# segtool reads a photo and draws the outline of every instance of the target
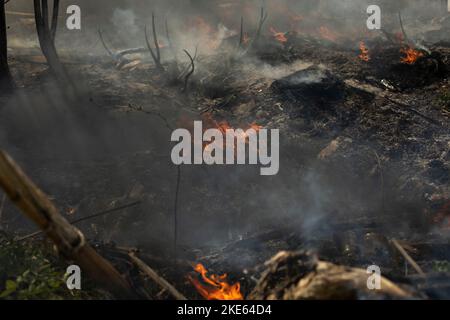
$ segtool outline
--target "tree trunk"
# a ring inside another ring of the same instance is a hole
[[[8,91],[12,89],[13,85],[12,78],[9,70],[7,56],[7,31],[5,11],[5,5],[4,1],[0,0],[0,91]]]
[[[58,54],[55,47],[54,38],[56,31],[56,29],[57,15],[58,13],[54,11],[59,9],[59,0],[54,0],[54,9],[52,21],[53,25],[51,28],[49,23],[48,2],[47,0],[34,0],[34,8],[36,25],[40,46],[50,68],[58,79],[62,82],[72,84],[64,66],[60,61]]]

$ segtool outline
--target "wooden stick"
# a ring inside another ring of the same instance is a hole
[[[414,268],[417,273],[423,276],[425,274],[421,268],[413,259],[405,250],[399,243],[396,239],[392,239],[392,242],[395,247],[410,265]]]
[[[168,291],[176,300],[187,300],[187,298],[182,294],[174,287],[163,278],[161,277],[151,268],[144,262],[138,258],[134,252],[129,252],[129,256],[134,264],[143,272],[147,275],[160,286],[164,289]]]
[[[96,252],[85,240],[84,236],[77,228],[73,226],[62,216],[57,208],[41,190],[30,180],[16,163],[4,152],[0,150],[0,186],[5,192],[10,199],[22,212],[26,216],[39,226],[53,242],[58,250],[63,256],[79,265],[81,269],[100,285],[114,294],[117,298],[134,298],[135,296],[130,285],[110,263]]]

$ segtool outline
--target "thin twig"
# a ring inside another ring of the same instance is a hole
[[[421,268],[413,259],[405,250],[399,243],[396,239],[392,239],[392,242],[395,247],[410,265],[414,268],[416,272],[422,276],[426,275],[425,274]]]
[[[414,114],[435,125],[440,126],[441,126],[441,123],[440,123],[436,120],[428,116],[423,114],[410,106],[400,102],[394,100],[386,96],[383,96],[386,100],[392,103],[402,107],[405,108],[401,110],[403,110]]]
[[[413,44],[409,39],[409,38],[406,33],[403,23],[401,12],[398,12],[398,15],[401,29],[405,42],[406,42],[411,45],[412,44]]]
[[[101,29],[98,29],[98,33],[102,44],[108,54],[114,59],[116,59],[115,55],[113,53],[106,44],[106,43],[103,37],[103,33],[102,33]]]
[[[185,92],[187,91],[188,83],[189,79],[195,71],[195,66],[194,59],[191,55],[187,50],[183,50],[189,58],[191,63],[191,69],[189,73],[185,76],[183,92]]]
[[[137,201],[132,203],[121,206],[111,209],[106,210],[84,217],[71,221],[68,222],[73,225],[84,221],[92,219],[112,213],[135,206],[141,203],[141,201]],[[34,237],[39,235],[43,233],[43,231],[37,231],[33,233],[22,237],[17,239],[16,241],[23,241]]]
[[[177,300],[187,300],[187,298],[182,294],[166,280],[160,276],[150,267],[144,262],[136,256],[135,252],[129,252],[129,256],[133,263],[143,272],[148,276],[162,288],[166,290]]]
[[[240,33],[239,43],[238,47],[241,48],[243,44],[244,38],[244,19],[241,15]]]
[[[378,167],[379,169],[380,178],[381,196],[381,203],[383,214],[385,213],[385,190],[384,192],[385,186],[384,177],[381,159],[378,154],[377,151],[371,148],[370,148],[374,154],[376,158]]]
[[[155,47],[155,52],[153,49],[151,45],[149,40],[147,26],[145,26],[145,38],[147,46],[148,49],[153,59],[156,66],[160,71],[164,71],[164,68],[161,63],[161,57],[158,39],[157,36],[156,27],[155,16],[153,12],[152,15],[152,28],[153,40]]]

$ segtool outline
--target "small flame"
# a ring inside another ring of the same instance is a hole
[[[281,32],[278,32],[274,27],[270,27],[270,31],[275,39],[279,42],[282,43],[286,43],[288,40],[285,33]]]
[[[331,31],[330,29],[325,26],[321,26],[319,29],[319,33],[322,38],[330,41],[334,42],[337,40],[338,36],[335,32]]]
[[[203,297],[208,300],[244,300],[242,293],[240,291],[240,282],[231,285],[226,282],[227,274],[224,274],[219,276],[214,274],[210,276],[207,275],[208,271],[202,264],[197,264],[194,269],[198,273],[200,274],[205,285],[200,282],[199,280],[194,278],[189,275],[188,278],[189,280]]]
[[[405,54],[405,56],[401,58],[401,62],[404,63],[412,65],[413,64],[420,58],[424,56],[425,55],[421,52],[410,47],[406,48],[403,48],[399,51],[404,54]]]
[[[246,31],[243,35],[242,44],[245,45],[249,44],[249,43],[251,39],[248,33]]]
[[[225,120],[220,121],[216,121],[213,117],[211,113],[208,112],[202,115],[202,119],[204,124],[204,132],[209,128],[214,128],[219,130],[225,136],[228,130],[234,130],[234,128]],[[245,140],[246,145],[249,143],[249,135],[247,134],[247,130],[252,129],[257,133],[265,127],[261,126],[254,122],[246,127],[243,131],[242,135],[238,138]],[[210,150],[212,143],[204,142],[203,146],[204,150]],[[225,150],[225,141],[223,147]],[[235,147],[236,149],[236,144]]]
[[[363,61],[367,62],[371,60],[370,59],[369,51],[364,42],[365,41],[360,41],[359,47],[361,52],[361,55],[360,53],[359,58]]]

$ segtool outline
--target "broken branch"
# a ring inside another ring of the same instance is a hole
[[[392,243],[394,246],[400,253],[404,258],[415,270],[419,275],[425,275],[425,274],[421,268],[413,259],[405,250],[396,239],[392,239]]]
[[[155,282],[164,289],[168,291],[176,300],[187,300],[187,298],[168,282],[163,278],[160,276],[150,267],[144,262],[140,259],[138,258],[134,252],[129,252],[129,256],[132,261],[142,272],[148,276]]]

